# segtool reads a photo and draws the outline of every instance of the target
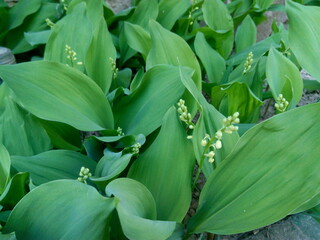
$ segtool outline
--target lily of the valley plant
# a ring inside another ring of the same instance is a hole
[[[0,66],[0,222],[0,239],[75,239],[79,240],[126,239],[148,240],[185,239],[197,233],[231,234],[249,231],[271,224],[291,214],[302,212],[317,206],[320,201],[320,137],[320,103],[295,108],[305,88],[319,88],[317,82],[304,81],[299,74],[302,67],[319,81],[320,25],[320,7],[311,5],[316,1],[286,1],[285,6],[274,4],[272,0],[236,1],[206,0],[135,0],[132,7],[115,15],[102,0],[21,0],[12,8],[7,7],[6,2],[0,0],[0,45],[10,48],[16,56],[18,64]],[[288,28],[274,22],[271,35],[262,41],[256,42],[257,25],[263,22],[265,10],[282,11],[290,19]],[[275,116],[258,124],[263,103],[274,109]],[[194,192],[200,192],[197,208],[189,211]]]

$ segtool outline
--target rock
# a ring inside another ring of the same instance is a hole
[[[118,13],[125,9],[130,7],[131,5],[131,0],[106,0],[107,5],[117,14]]]
[[[12,64],[16,63],[15,58],[13,54],[10,49],[4,47],[0,47],[0,65]]]
[[[226,236],[220,236],[216,239],[223,240],[283,240],[320,240],[320,225],[315,219],[310,216],[303,214],[296,214],[276,223],[261,229],[248,233]]]

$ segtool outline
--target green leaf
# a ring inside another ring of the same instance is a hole
[[[252,52],[254,56],[254,58],[262,56],[271,48],[269,47],[273,47],[277,48],[280,47],[281,34],[277,33],[272,36],[267,38],[263,40],[240,52],[235,54],[229,59],[227,61],[227,65],[231,65],[232,66],[237,65],[245,61],[248,56],[249,53]]]
[[[165,28],[169,30],[173,27],[176,21],[187,11],[190,6],[190,1],[188,0],[173,1],[171,0],[161,0],[159,3],[159,13],[157,18],[157,22],[158,22]]]
[[[27,16],[28,16],[38,11],[41,6],[41,0],[21,0],[14,6],[10,9],[9,14],[9,23],[8,30],[11,29],[15,28],[22,24]]]
[[[189,221],[188,232],[209,232],[221,234],[231,234],[249,231],[268,225],[283,218],[294,210],[320,193],[320,177],[319,173],[320,167],[317,157],[320,151],[320,140],[318,136],[320,116],[320,104],[311,104],[278,115],[249,129],[242,137],[231,154],[218,166],[205,185],[200,197],[199,205],[196,215]]]
[[[101,18],[93,34],[93,38],[85,59],[85,66],[88,76],[92,78],[102,90],[105,94],[108,92],[112,82],[113,74],[112,65],[110,59],[116,60],[116,50],[113,44],[112,39],[107,27],[105,20]]]
[[[109,103],[100,88],[90,79],[79,71],[59,63],[43,61],[31,62],[8,66],[0,66],[0,75],[17,97],[23,106],[23,107],[36,116],[43,119],[62,122],[70,125],[81,130],[88,131],[101,130],[107,128],[113,128],[113,115]]]
[[[130,153],[122,155],[122,152],[117,153],[105,150],[104,152],[104,156],[102,157],[97,165],[94,176],[89,179],[99,185],[101,189],[105,188],[108,182],[109,182],[116,177],[122,172],[123,172],[130,162],[132,155]]]
[[[205,69],[208,76],[208,80],[210,83],[214,83],[219,84],[226,70],[226,66],[225,61],[218,52],[215,51],[207,42],[205,38],[203,33],[199,32],[196,36],[194,44],[195,50],[203,65]]]
[[[148,29],[149,23],[149,22],[151,19],[155,19],[157,18],[159,9],[158,8],[158,1],[156,0],[141,0],[139,4],[137,6],[133,14],[128,20],[128,22],[142,26],[144,28]]]
[[[1,234],[0,232],[0,239],[3,240],[16,240],[16,238],[15,233],[5,234]]]
[[[115,180],[108,184],[105,191],[108,196],[114,195],[117,201],[117,205],[116,207],[120,220],[123,231],[127,238],[134,240],[148,239],[161,240],[167,239],[174,231],[177,223],[169,221],[156,221],[156,206],[152,195],[144,185],[134,180],[126,178],[121,178]]]
[[[11,96],[9,88],[5,83],[0,86],[0,124],[1,128],[0,137],[0,141],[7,149],[10,155],[20,155],[27,156],[37,154],[47,150],[51,149],[51,142],[49,137],[40,123],[36,118],[26,111],[18,106],[13,100]]]
[[[51,33],[51,30],[42,30],[44,31],[32,32],[25,32],[24,35],[26,41],[32,46],[33,46],[41,44],[46,44],[48,40]]]
[[[235,36],[236,52],[240,52],[248,47],[249,47],[256,43],[257,31],[256,25],[250,16],[251,15],[247,15],[238,28]]]
[[[51,140],[53,147],[59,149],[64,149],[68,150],[79,151],[81,147],[81,142],[80,131],[66,124],[58,122],[47,121],[45,120],[40,120],[41,124],[45,129]],[[18,155],[20,154],[16,154],[14,155]]]
[[[279,94],[283,94],[283,96],[289,103],[288,109],[294,108],[301,98],[303,90],[303,82],[299,71],[297,67],[288,59],[275,49],[271,48],[269,52],[266,69],[266,74],[268,83],[272,92],[274,99],[278,98]]]
[[[220,0],[204,0],[202,7],[203,15],[205,23],[213,30],[217,33],[227,33],[220,38],[216,38],[216,49],[224,58],[228,57],[233,47],[234,33],[234,29],[232,17],[231,17],[225,4]]]
[[[17,174],[13,176],[7,185],[3,193],[1,194],[0,199],[0,205],[2,205],[6,210],[11,209],[26,195],[29,189],[28,185],[29,181],[29,174],[27,173],[17,173]]]
[[[59,179],[76,179],[78,178],[81,167],[89,168],[91,173],[95,172],[96,163],[88,157],[77,152],[66,150],[52,150],[37,155],[28,157],[16,156],[11,157],[12,166],[17,170],[21,172],[28,172],[30,173],[33,184],[38,185],[51,181]]]
[[[160,64],[167,64],[177,66],[183,66],[191,68],[195,71],[192,78],[197,87],[201,92],[201,69],[198,61],[195,55],[188,44],[179,36],[165,29],[158,23],[154,21],[150,21],[150,28],[152,43],[152,47],[147,57],[146,64],[146,68],[149,69],[154,66]],[[191,113],[195,113],[195,104],[191,96],[186,92],[183,97],[188,104],[188,108]]]
[[[151,48],[151,44],[152,44],[150,35],[149,34],[145,29],[138,25],[129,23],[130,22],[125,22],[124,25],[124,30],[125,36],[128,42],[128,45],[133,49],[141,53],[145,56],[147,56]]]
[[[10,168],[11,162],[9,154],[5,147],[0,143],[0,195],[2,194],[6,187],[10,179]]]
[[[78,5],[85,3],[86,7],[86,15],[90,21],[92,25],[96,28],[99,27],[99,22],[104,13],[103,4],[104,2],[100,0],[72,0],[68,6],[67,14],[74,14],[73,11],[77,11]],[[78,24],[78,26],[81,26],[79,23]]]
[[[212,103],[220,112],[226,116],[229,116],[236,112],[240,112],[240,122],[247,122],[251,120],[252,115],[259,106],[263,105],[263,102],[258,98],[255,95],[250,89],[246,83],[236,82],[227,85],[223,85],[217,86],[212,88],[211,97]]]
[[[45,49],[44,58],[45,60],[56,61],[62,63],[67,64],[83,72],[84,72],[84,65],[78,65],[77,62],[84,62],[93,37],[93,29],[92,25],[86,15],[86,11],[87,7],[83,1],[73,9],[72,13],[63,18],[63,19],[54,25],[53,29]],[[76,52],[76,57],[77,59],[73,62],[67,58],[66,47],[68,45],[74,51]],[[109,61],[106,58],[105,61]]]
[[[54,3],[44,3],[38,11],[27,18],[27,21],[24,21],[23,24],[16,28],[11,30],[8,34],[6,38],[6,47],[12,49],[13,53],[17,54],[18,53],[22,53],[31,50],[35,48],[35,46],[31,46],[25,38],[24,34],[27,32],[37,32],[45,30],[49,28],[45,20],[47,18],[51,19],[54,23],[58,18],[57,8],[58,4]]]
[[[138,25],[147,30],[149,29],[149,22],[150,20],[154,20],[157,18],[159,9],[158,8],[158,1],[156,0],[142,0],[137,6],[134,12],[129,18],[127,21],[133,24],[134,24]],[[135,53],[131,48],[129,48],[126,37],[123,28],[119,38],[120,42],[120,56],[121,54],[120,63],[122,64],[127,60],[132,57]]]
[[[274,1],[275,0],[255,0],[255,8],[258,8],[260,10],[265,10],[269,8]]]
[[[152,43],[152,47],[147,57],[147,69],[159,64],[168,64],[176,66],[184,66],[189,67],[195,71],[193,79],[198,89],[202,88],[201,87],[201,71],[200,66],[193,52],[189,46],[182,38],[175,34],[165,29],[158,23],[154,21],[150,21],[150,28]]]
[[[156,202],[158,215],[158,220],[167,220],[181,222],[188,211],[191,199],[191,181],[194,164],[194,156],[190,140],[187,139],[187,134],[178,117],[176,107],[171,107],[164,117],[161,129],[159,134],[155,140],[147,150],[141,154],[131,167],[127,176],[140,182],[146,186],[152,194]]]
[[[179,68],[167,65],[158,65],[148,70],[144,75],[142,81],[137,89],[130,95],[122,99],[115,107],[115,125],[122,128],[125,134],[138,134],[142,133],[145,137],[161,125],[162,116],[166,113],[167,110],[177,102],[183,93],[184,87],[182,83],[181,84]]]
[[[77,239],[81,240],[88,239],[94,240],[109,239],[108,219],[115,206],[114,200],[103,197],[92,187],[76,181],[68,180],[59,180],[39,186],[24,197],[14,209],[10,215],[7,223],[3,231],[4,233],[15,232],[18,239],[34,240],[53,239]]]
[[[320,79],[320,69],[317,63],[320,52],[320,25],[314,23],[320,22],[320,8],[316,6],[304,6],[289,0],[286,3],[286,12],[288,16],[289,20],[289,28],[288,32],[289,36],[289,46],[293,52],[297,59],[300,65],[319,81]]]

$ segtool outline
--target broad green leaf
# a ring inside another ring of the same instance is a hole
[[[218,52],[215,51],[207,42],[205,38],[203,33],[199,32],[196,36],[194,44],[195,49],[196,53],[200,59],[205,69],[208,76],[208,80],[210,83],[214,83],[219,84],[222,78],[224,73],[226,70],[226,66],[225,61]]]
[[[289,36],[289,46],[293,52],[297,59],[300,65],[319,81],[320,81],[320,70],[318,58],[320,54],[320,25],[315,23],[320,22],[320,7],[316,6],[304,6],[289,0],[286,3],[286,12],[288,16],[289,20],[289,28],[288,32]]]
[[[150,21],[150,28],[152,43],[152,47],[148,55],[147,60],[147,70],[154,66],[158,64],[168,64],[176,66],[184,66],[189,67],[195,71],[193,79],[198,89],[202,88],[201,87],[201,71],[200,66],[197,60],[195,55],[189,46],[182,38],[175,34],[165,29],[158,23],[154,21]]]
[[[288,109],[294,108],[299,101],[302,95],[303,89],[303,82],[299,71],[297,67],[288,59],[275,49],[271,48],[269,52],[267,63],[266,72],[267,80],[271,90],[274,98],[278,98],[279,94],[283,94],[284,98],[286,98],[289,103]]]
[[[144,28],[148,29],[149,23],[149,22],[151,19],[155,19],[157,18],[159,9],[158,8],[158,1],[156,0],[141,0],[139,4],[137,6],[133,14],[128,20],[128,22],[142,26]]]
[[[297,208],[290,213],[293,214],[294,214],[302,212],[310,209],[314,207],[315,207],[320,204],[320,193],[318,194],[314,197],[308,201],[301,205]]]
[[[183,93],[185,89],[180,79],[179,68],[167,65],[159,65],[148,70],[144,75],[142,81],[137,89],[130,95],[122,99],[115,107],[115,125],[122,128],[125,134],[138,134],[142,133],[145,137],[161,125],[162,117],[170,107],[177,103],[177,102]]]
[[[129,46],[133,49],[141,53],[145,56],[147,56],[151,48],[151,38],[148,32],[138,25],[129,23],[130,22],[125,22],[124,25],[124,32]]]
[[[68,150],[79,151],[81,147],[81,142],[80,131],[66,124],[59,122],[55,122],[43,120],[40,119],[40,123],[45,129],[51,140],[53,147],[59,149],[64,149]],[[13,154],[16,155],[20,155],[18,154]]]
[[[136,135],[125,135],[121,136],[117,135],[106,136],[94,137],[97,139],[103,142],[110,143],[117,142],[117,145],[114,147],[117,148],[123,148],[132,146],[136,143],[138,143],[142,145],[144,144],[146,140],[144,135],[140,134]],[[118,132],[117,133],[118,135]]]
[[[135,9],[134,13],[126,20],[129,22],[138,25],[147,30],[149,29],[149,22],[150,20],[154,20],[157,18],[158,14],[158,1],[156,0],[142,0],[137,6]],[[130,48],[127,42],[127,39],[124,32],[124,28],[122,28],[122,32],[121,32],[119,37],[120,45],[120,53],[121,57],[120,60],[120,64],[122,64],[130,58],[135,54],[135,51]]]
[[[8,30],[11,29],[15,28],[22,24],[27,16],[28,16],[36,12],[41,6],[41,0],[21,0],[14,6],[10,9],[9,14],[9,26]]]
[[[73,14],[73,11],[77,11],[76,8],[80,5],[84,3],[86,4],[86,14],[91,23],[94,27],[95,28],[99,27],[99,22],[101,18],[103,15],[103,5],[104,1],[98,0],[72,0],[68,6],[68,11],[67,9],[68,14]],[[82,26],[80,25],[78,23],[78,26]]]
[[[250,121],[250,117],[259,106],[263,105],[263,102],[258,98],[255,95],[250,89],[246,83],[236,82],[227,85],[223,85],[217,86],[212,88],[211,97],[212,103],[223,115],[229,116],[236,112],[240,113],[239,117],[241,122],[246,122]]]
[[[191,68],[194,72],[192,79],[199,90],[201,91],[201,69],[198,61],[195,55],[188,44],[179,36],[165,29],[158,23],[154,21],[150,21],[150,28],[152,43],[152,47],[147,57],[146,64],[146,68],[149,69],[154,66],[160,64],[167,64],[177,66],[183,66]],[[191,96],[186,92],[183,97],[188,104],[189,111],[192,113],[195,113],[195,104]]]
[[[17,105],[10,96],[10,92],[6,84],[2,84],[0,87],[0,126],[1,130],[0,135],[0,141],[6,148],[11,155],[18,155],[27,156],[37,154],[47,150],[51,149],[51,142],[49,136],[36,118]]]
[[[2,194],[10,179],[10,168],[11,162],[9,154],[5,147],[0,143],[0,195]]]
[[[24,35],[26,41],[32,46],[38,45],[41,44],[46,44],[50,36],[51,32],[51,30],[42,30],[44,31],[32,32],[25,32]]]
[[[109,103],[100,88],[90,79],[79,71],[59,63],[44,61],[31,62],[8,66],[0,66],[0,75],[17,97],[23,106],[30,112],[39,118],[66,123],[80,130],[88,131],[101,130],[107,128],[113,128],[113,115]]]
[[[181,79],[183,83],[187,89],[199,105],[200,116],[196,124],[193,134],[192,142],[193,142],[194,153],[199,164],[206,178],[207,178],[212,174],[213,170],[212,164],[207,161],[201,162],[201,158],[203,153],[204,148],[201,144],[201,141],[204,137],[206,133],[212,136],[216,133],[216,131],[222,127],[222,121],[224,116],[210,104],[206,100],[200,91],[198,91],[194,83],[190,77],[182,71],[180,71]],[[223,136],[222,142],[223,148],[216,152],[215,159],[215,164],[219,164],[233,149],[235,145],[239,138],[238,134],[234,133],[230,135]]]
[[[218,33],[228,33],[220,38],[216,38],[216,49],[224,58],[228,57],[233,47],[234,33],[234,29],[232,17],[231,17],[225,4],[220,0],[204,0],[202,7],[203,15],[205,23],[213,30]]]
[[[116,82],[117,87],[121,87],[125,89],[128,89],[128,86],[129,88],[132,77],[132,72],[131,68],[125,68],[119,71],[118,72],[117,77],[115,82]]]
[[[35,48],[35,46],[30,45],[26,39],[24,34],[27,32],[37,32],[45,30],[49,28],[45,20],[47,18],[51,19],[54,23],[58,18],[57,9],[58,4],[54,3],[44,3],[38,11],[30,16],[29,16],[27,21],[24,21],[22,25],[16,28],[11,30],[8,34],[6,40],[6,47],[10,48],[16,54],[25,52],[31,50]]]
[[[175,107],[171,107],[164,117],[161,129],[159,134],[155,140],[147,150],[141,154],[131,167],[128,176],[142,183],[147,187],[154,197],[157,206],[158,220],[165,220],[181,222],[187,213],[191,199],[191,181],[194,164],[194,156],[191,141],[187,139],[187,135],[177,115],[177,111]]]
[[[257,31],[256,25],[250,16],[251,15],[247,15],[243,21],[238,28],[236,33],[235,38],[236,52],[240,52],[248,47],[249,47],[256,43]]]
[[[237,65],[245,61],[249,53],[252,52],[254,56],[255,57],[259,56],[263,56],[270,48],[270,47],[274,47],[276,48],[280,47],[281,35],[282,34],[278,33],[261,41],[260,41],[248,48],[238,53],[234,54],[231,58],[227,60],[227,65],[231,65],[232,66]]]
[[[173,1],[171,0],[161,0],[159,3],[159,13],[157,18],[157,22],[158,22],[165,28],[169,30],[173,27],[176,21],[187,11],[190,6],[190,1],[188,0]]]
[[[132,155],[130,153],[122,155],[122,152],[117,152],[117,153],[109,151],[104,151],[104,155],[100,160],[97,165],[94,176],[89,179],[93,181],[93,182],[97,184],[102,190],[106,186],[108,182],[109,182],[116,177],[122,172],[123,172],[130,162]]]
[[[3,240],[16,240],[16,238],[15,233],[5,234],[0,233],[0,239]]]
[[[85,66],[88,76],[92,78],[102,90],[105,93],[107,93],[110,87],[112,80],[113,75],[112,64],[110,58],[116,61],[116,50],[113,44],[112,39],[104,19],[102,17],[99,22],[98,26],[95,30],[92,41],[87,53],[85,60]]]
[[[254,7],[259,9],[260,10],[265,10],[269,8],[274,1],[275,0],[255,0],[255,5]]]
[[[109,196],[114,195],[117,202],[116,208],[118,213],[123,231],[127,238],[134,240],[148,239],[161,240],[167,239],[174,231],[176,227],[176,223],[171,221],[156,221],[156,205],[152,195],[144,185],[134,180],[126,178],[119,178],[108,184],[105,190],[108,197]]]
[[[92,187],[76,181],[68,180],[58,180],[40,186],[36,188],[24,197],[14,209],[10,215],[7,223],[3,231],[5,233],[15,232],[18,239],[34,240],[53,239],[77,239],[82,240],[89,239],[94,240],[109,239],[109,223],[108,219],[115,206],[114,200],[102,196]]]
[[[320,140],[318,136],[320,116],[320,104],[317,103],[298,108],[276,116],[249,129],[240,139],[234,150],[217,168],[208,180],[200,196],[199,206],[196,214],[190,221],[188,225],[188,232],[209,232],[221,234],[233,234],[253,230],[270,224],[281,219],[320,193],[320,177],[319,173],[320,167],[317,157],[320,151]]]
[[[49,39],[45,49],[44,58],[46,60],[55,61],[69,65],[82,71],[84,71],[84,66],[76,63],[79,62],[84,62],[93,37],[93,29],[92,25],[86,15],[87,5],[83,2],[76,5],[71,14],[67,15],[52,28],[52,32]],[[76,60],[72,61],[67,58],[66,46],[69,46],[76,54]],[[108,59],[104,59],[105,61],[109,61]]]
[[[29,174],[27,173],[17,173],[17,174],[13,176],[7,185],[4,191],[0,196],[0,205],[1,205],[7,210],[12,209],[27,193],[29,189],[28,187],[29,179]]]
[[[51,181],[59,179],[76,179],[78,178],[81,167],[89,168],[91,173],[94,173],[96,165],[96,163],[88,157],[77,152],[66,150],[52,150],[37,155],[28,157],[16,156],[11,157],[12,166],[17,170],[21,172],[29,172],[32,180],[33,184],[38,185]]]

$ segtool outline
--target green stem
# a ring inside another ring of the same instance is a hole
[[[214,135],[209,141],[205,147],[200,160],[198,170],[195,177],[192,187],[192,191],[193,191],[195,187],[201,172],[203,167],[205,157],[205,153],[209,150],[210,147],[213,143],[216,138]]]

